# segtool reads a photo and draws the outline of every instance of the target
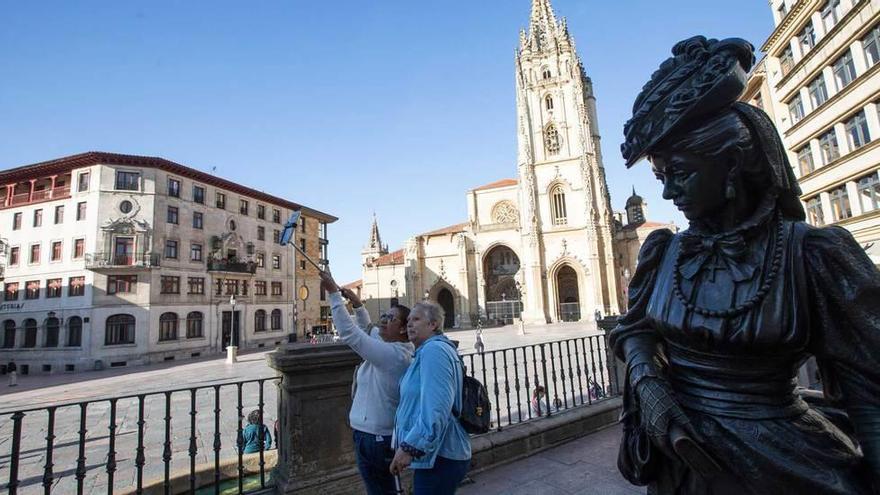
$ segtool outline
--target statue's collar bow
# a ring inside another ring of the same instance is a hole
[[[724,234],[707,236],[687,231],[682,234],[680,245],[680,272],[686,279],[691,279],[704,268],[713,270],[713,279],[715,270],[720,268],[727,269],[731,274],[731,278],[737,282],[751,279],[755,271],[756,267],[748,255],[748,246],[744,235],[740,232],[735,231]]]
[[[764,197],[753,215],[739,227],[729,232],[717,233],[709,233],[695,226],[681,233],[678,263],[680,274],[690,280],[703,269],[711,269],[714,282],[714,270],[727,269],[736,283],[751,279],[760,263],[761,257],[750,241],[767,231],[766,227],[774,216],[775,210],[775,195],[769,194]]]

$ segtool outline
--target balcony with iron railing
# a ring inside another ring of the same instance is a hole
[[[207,263],[207,271],[213,271],[237,273],[255,274],[257,266],[256,261],[244,261],[233,258],[220,258],[216,259],[210,258]]]
[[[158,253],[146,253],[122,254],[98,252],[85,254],[85,264],[86,268],[91,270],[114,269],[124,268],[135,269],[148,269],[160,266],[160,257]]]

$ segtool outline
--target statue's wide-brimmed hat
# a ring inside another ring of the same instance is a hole
[[[673,56],[664,61],[641,91],[634,104],[632,117],[624,126],[625,141],[620,147],[628,168],[650,153],[666,138],[678,132],[686,131],[691,126],[708,116],[731,106],[742,93],[746,85],[748,73],[755,61],[753,45],[743,39],[731,38],[719,41],[698,36],[676,43],[672,50]]]

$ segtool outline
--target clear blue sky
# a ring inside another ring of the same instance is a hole
[[[231,179],[336,215],[341,219],[330,227],[330,262],[340,282],[360,278],[359,253],[368,236],[372,212],[379,216],[382,238],[396,250],[408,236],[466,220],[466,190],[516,173],[513,59],[520,28],[528,24],[530,0],[218,1],[0,1],[0,169],[91,150],[160,156]],[[773,28],[770,7],[764,0],[622,0],[618,1],[552,0],[558,17],[565,16],[596,92],[608,182],[615,209],[621,209],[633,186],[648,200],[651,219],[683,221],[659,196],[660,189],[645,165],[626,171],[619,154],[622,129],[638,91],[676,41],[700,33],[713,37],[741,36],[759,47]]]

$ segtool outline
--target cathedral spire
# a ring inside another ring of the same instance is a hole
[[[370,239],[367,248],[375,250],[382,250],[382,245],[378,227],[377,218],[375,212],[373,214],[373,221],[372,223]]]
[[[375,212],[373,214],[373,220],[371,228],[370,240],[361,252],[363,265],[370,265],[375,259],[388,253],[387,245],[382,244]]]
[[[541,51],[549,48],[560,33],[560,27],[556,20],[556,18],[549,0],[532,0],[532,4],[528,37],[527,46],[535,51]]]

